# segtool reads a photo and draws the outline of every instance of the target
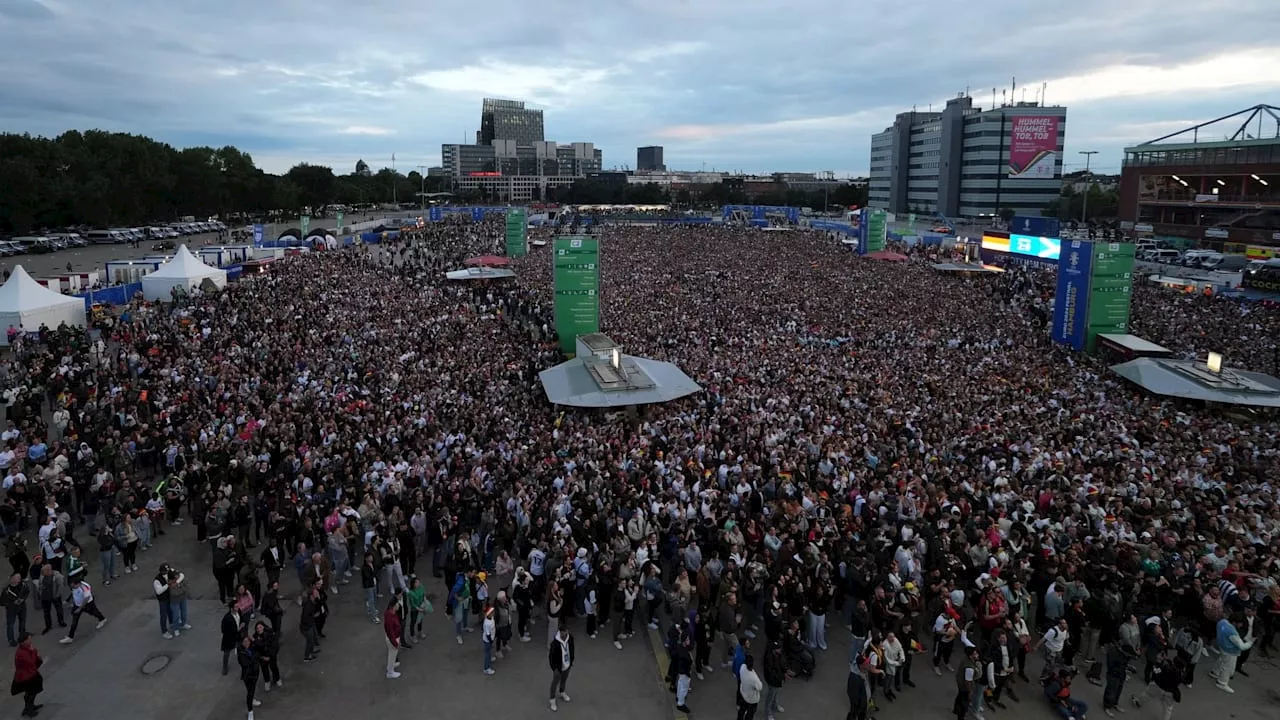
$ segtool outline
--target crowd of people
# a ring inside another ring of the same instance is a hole
[[[1068,720],[1086,711],[1070,689],[1077,667],[1107,685],[1104,711],[1116,711],[1132,665],[1144,664],[1131,701],[1157,696],[1168,715],[1206,657],[1216,686],[1229,694],[1234,673],[1247,673],[1252,650],[1270,653],[1279,621],[1276,479],[1280,477],[1280,423],[1273,415],[1243,421],[1211,409],[1160,401],[1127,386],[1095,360],[1052,345],[1045,332],[1045,279],[1025,270],[975,280],[940,276],[924,264],[865,261],[816,232],[769,233],[741,227],[601,227],[601,328],[630,353],[673,362],[701,384],[702,392],[664,405],[608,413],[550,406],[536,374],[557,362],[551,267],[545,250],[515,261],[516,281],[447,284],[442,273],[499,247],[500,220],[436,223],[383,246],[310,253],[175,308],[137,303],[100,339],[61,327],[17,339],[1,368],[9,419],[0,456],[4,498],[0,510],[15,578],[3,596],[12,644],[21,646],[28,603],[61,616],[67,587],[75,588],[69,643],[82,613],[104,620],[86,578],[140,572],[136,554],[181,522],[210,546],[210,568],[226,610],[221,627],[224,674],[236,658],[250,715],[280,677],[283,604],[297,602],[304,663],[320,661],[330,596],[359,577],[367,618],[385,631],[387,680],[399,679],[399,651],[423,638],[434,584],[459,645],[478,634],[477,670],[493,676],[518,643],[544,643],[551,675],[547,707],[565,702],[578,639],[602,637],[619,650],[644,627],[661,633],[676,707],[725,702],[697,690],[715,668],[734,674],[738,720],[777,715],[791,686],[813,679],[818,663],[846,663],[849,718],[859,720],[916,686],[912,670],[955,675],[957,719],[1003,707],[1028,683]],[[1225,347],[1229,362],[1266,370],[1278,323],[1276,308],[1137,290],[1134,297],[1135,332],[1183,352]],[[186,574],[162,566],[152,582],[166,638],[186,631]],[[851,656],[830,652],[829,626],[852,632]],[[532,617],[545,618],[545,637],[530,631]],[[20,651],[19,674],[36,661]],[[13,692],[36,686],[29,673]],[[22,539],[38,528],[38,548]]]

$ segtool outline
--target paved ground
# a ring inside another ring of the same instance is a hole
[[[140,554],[140,571],[103,588],[96,565],[89,566],[99,603],[110,622],[99,632],[85,622],[72,646],[59,645],[60,628],[35,640],[45,662],[46,691],[39,699],[45,706],[39,717],[55,720],[77,720],[84,717],[183,720],[226,720],[243,717],[244,690],[234,666],[230,677],[220,676],[219,627],[221,616],[209,567],[208,546],[195,543],[193,529],[183,525],[160,539],[154,550]],[[259,696],[263,701],[256,718],[356,718],[421,716],[431,718],[496,717],[538,717],[550,715],[545,698],[550,677],[544,644],[517,642],[514,656],[498,662],[496,676],[483,676],[479,632],[468,634],[460,647],[441,608],[427,620],[428,641],[402,654],[401,679],[385,679],[382,628],[365,620],[358,580],[331,599],[332,614],[320,661],[304,666],[295,605],[287,607],[281,663],[285,687]],[[577,660],[568,689],[573,701],[562,704],[557,717],[644,720],[669,716],[665,691],[659,686],[654,658],[641,634],[618,652],[608,640],[585,638],[578,627]],[[193,590],[188,613],[194,629],[173,640],[162,639],[149,585],[160,562],[173,563],[188,573]],[[169,665],[155,675],[143,675],[142,665],[159,654],[169,656]],[[18,717],[20,699],[0,698],[0,717]],[[43,625],[38,610],[29,612],[29,627],[37,634]],[[296,579],[286,572],[283,582],[287,591],[296,591]],[[444,595],[442,581],[430,580],[429,592]],[[539,623],[533,629],[534,638],[545,638],[545,626]]]
[[[30,254],[0,258],[0,274],[20,264],[35,278],[59,275],[66,272],[66,263],[71,262],[74,271],[81,272],[96,270],[104,273],[106,261],[115,260],[136,259],[150,256],[171,254],[173,251],[152,251],[152,245],[158,241],[142,242],[137,249],[125,244],[115,245],[93,245],[83,248],[72,248],[54,253],[36,255]],[[194,253],[198,247],[219,244],[216,233],[205,233],[171,239],[176,245],[186,244]],[[297,223],[268,225],[266,234],[272,239],[288,227],[298,228]],[[380,214],[375,216],[345,216],[343,222],[348,225],[384,216]],[[311,227],[331,227],[336,223],[333,218],[312,220]],[[222,244],[248,244],[245,242],[234,242],[228,239]]]
[[[92,563],[89,569],[109,624],[99,632],[86,623],[73,646],[58,645],[59,629],[36,639],[45,664],[44,718],[71,720],[91,715],[108,718],[144,717],[177,720],[228,720],[243,716],[243,688],[236,673],[221,677],[218,627],[221,615],[210,573],[208,547],[195,543],[192,528],[183,525],[161,538],[154,550],[141,554],[140,572],[103,588]],[[364,618],[359,590],[347,585],[331,602],[332,613],[319,662],[303,666],[295,605],[288,608],[282,662],[285,687],[260,697],[264,702],[256,718],[398,717],[430,707],[425,717],[551,717],[545,703],[548,678],[544,624],[534,625],[534,642],[516,645],[515,655],[497,663],[497,676],[483,676],[478,633],[467,634],[463,646],[456,645],[448,619],[439,610],[427,620],[429,640],[402,655],[402,679],[391,681],[383,677],[382,629]],[[578,659],[568,688],[573,702],[562,704],[557,717],[644,720],[672,718],[674,702],[659,680],[659,665],[642,631],[618,652],[604,636],[592,641],[576,626]],[[844,717],[848,633],[833,627],[831,649],[821,654],[813,681],[791,680],[782,692],[783,720]],[[1280,697],[1267,694],[1280,678],[1273,664],[1255,664],[1251,678],[1236,678],[1236,695],[1227,697],[1203,679],[1186,694],[1177,716],[1215,715],[1246,720],[1280,720]],[[186,570],[192,586],[190,613],[193,630],[173,640],[162,639],[148,583],[160,561]],[[954,690],[950,675],[938,678],[918,661],[914,673],[918,688],[906,691],[896,703],[884,703],[879,718],[947,717]],[[733,719],[733,684],[717,662],[717,671],[695,684],[689,700],[695,719]],[[1052,719],[1039,693],[1024,688],[1021,701],[997,716]],[[1102,690],[1080,681],[1078,694],[1098,712]],[[152,675],[143,675],[143,664],[161,654],[170,660],[166,668]],[[0,700],[0,715],[17,717],[19,701],[6,697]],[[1127,713],[1130,718],[1157,718],[1159,709],[1147,707]],[[445,591],[441,581],[428,579],[428,590],[439,598]],[[36,633],[44,626],[37,612],[29,612],[29,625]],[[285,573],[286,591],[297,589],[292,575]]]

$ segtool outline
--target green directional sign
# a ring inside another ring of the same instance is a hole
[[[302,215],[300,218],[300,228],[304,240],[308,232],[311,219],[309,215]]]
[[[527,224],[525,209],[512,209],[507,212],[506,219],[505,237],[506,255],[511,258],[523,257],[527,252],[527,244],[526,240]]]
[[[1128,333],[1135,255],[1135,246],[1130,243],[1100,243],[1093,244],[1093,251],[1088,308],[1087,348],[1093,350],[1098,333]]]
[[[553,245],[554,289],[554,318],[562,352],[568,355],[575,353],[577,336],[599,332],[599,294],[600,276],[598,239],[588,236],[565,236],[555,238]]]
[[[866,220],[868,224],[867,235],[867,245],[864,252],[867,253],[881,251],[885,249],[887,238],[887,220],[885,211],[880,209],[871,209]]]

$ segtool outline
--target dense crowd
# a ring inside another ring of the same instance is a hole
[[[662,632],[678,708],[717,662],[736,677],[739,719],[779,713],[785,687],[812,677],[818,662],[847,663],[851,719],[913,687],[912,669],[955,673],[955,716],[978,718],[1016,695],[1034,651],[1046,659],[1037,689],[1068,719],[1084,712],[1071,692],[1072,668],[1094,657],[1107,685],[1105,711],[1116,710],[1128,668],[1143,656],[1142,676],[1170,713],[1201,657],[1213,656],[1215,681],[1225,692],[1255,646],[1266,653],[1278,626],[1276,478],[1280,478],[1276,417],[1244,423],[1205,408],[1162,402],[1126,386],[1098,363],[1047,342],[1044,281],[1021,271],[976,280],[942,276],[918,262],[894,264],[861,260],[819,234],[719,227],[602,229],[602,328],[629,353],[675,362],[704,389],[685,399],[628,413],[551,407],[536,374],[556,362],[550,263],[541,249],[514,263],[519,279],[488,284],[444,283],[443,272],[499,247],[502,222],[434,224],[396,243],[289,258],[215,296],[195,298],[178,308],[136,304],[99,340],[61,328],[18,339],[1,370],[10,420],[0,458],[5,497],[0,510],[18,586],[61,615],[60,586],[88,586],[81,544],[105,582],[137,569],[136,552],[184,517],[208,543],[222,601],[224,672],[238,659],[251,718],[258,687],[279,687],[280,603],[298,601],[305,662],[318,661],[330,595],[359,576],[369,618],[386,629],[388,679],[398,678],[398,650],[420,639],[428,611],[423,583],[437,577],[460,645],[478,628],[486,674],[521,641],[532,642],[531,615],[546,616],[550,709],[566,701],[577,633],[623,646],[642,625]],[[1135,326],[1150,339],[1188,352],[1225,347],[1228,358],[1264,370],[1270,358],[1252,343],[1277,332],[1276,309],[1135,291]],[[153,580],[165,634],[186,630],[184,574],[166,567]],[[827,626],[846,626],[854,638],[851,657],[830,657]],[[72,630],[83,612],[101,618],[89,588],[72,607]],[[18,531],[39,527],[39,548],[27,547]]]

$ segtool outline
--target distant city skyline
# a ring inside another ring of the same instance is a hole
[[[72,5],[64,0],[8,0],[0,4],[0,59],[23,71],[0,75],[0,131],[54,136],[70,129],[98,129],[146,135],[178,147],[235,145],[271,173],[305,161],[348,173],[361,158],[374,169],[395,164],[400,171],[440,164],[441,143],[474,142],[478,102],[485,97],[521,100],[546,114],[545,138],[563,143],[587,138],[603,151],[606,167],[634,166],[636,147],[663,146],[666,167],[681,170],[833,172],[843,176],[868,175],[870,135],[887,127],[897,112],[940,105],[966,88],[983,108],[1016,80],[1031,101],[1046,82],[1048,103],[1070,106],[1065,172],[1084,166],[1080,150],[1094,150],[1093,171],[1118,172],[1124,147],[1259,103],[1280,103],[1280,51],[1273,42],[1280,20],[1271,0],[1238,0],[1231,13],[1195,0],[1080,1],[1064,16],[1062,7],[1009,0],[985,0],[961,13],[939,0],[896,6],[870,16],[864,7],[832,0],[797,0],[784,6],[709,0],[655,0],[649,3],[595,6],[586,14],[575,0],[549,0],[535,10],[511,0],[485,6],[485,33],[431,33],[431,43],[386,41],[411,28],[426,29],[475,17],[475,5],[448,0],[426,6],[406,0],[380,0],[358,14],[336,0],[313,0],[305,6],[232,0],[210,7],[142,0],[121,5]]]

